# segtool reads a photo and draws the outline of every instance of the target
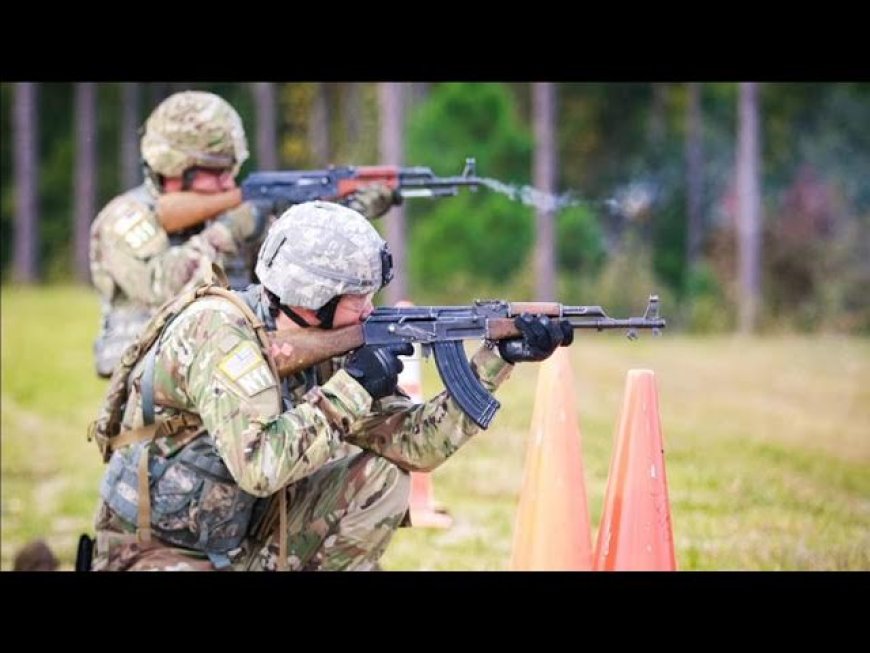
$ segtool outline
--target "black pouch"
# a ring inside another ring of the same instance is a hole
[[[210,554],[224,554],[238,547],[247,534],[257,497],[242,491],[234,480],[217,452],[213,440],[206,435],[191,442],[172,457],[167,459],[152,455],[149,463],[152,534],[166,543]],[[101,495],[111,509],[134,526],[138,517],[138,460],[146,445],[132,446],[113,455],[101,488]]]

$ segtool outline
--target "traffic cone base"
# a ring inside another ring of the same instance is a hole
[[[615,436],[601,525],[599,529],[595,554],[595,570],[650,570],[659,571],[676,570],[676,564],[665,470],[663,441],[655,376],[651,370],[634,369],[628,372],[622,411]]]
[[[513,570],[592,570],[592,547],[583,469],[580,432],[574,395],[574,380],[567,349],[560,348],[540,365],[534,409],[526,456],[524,476],[515,525],[513,548],[509,568]]]

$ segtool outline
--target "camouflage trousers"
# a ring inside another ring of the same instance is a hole
[[[287,487],[288,567],[290,571],[341,570],[373,570],[385,551],[395,531],[402,522],[408,509],[410,490],[410,476],[390,461],[372,452],[360,451],[329,463],[314,473]],[[104,564],[95,564],[95,569],[141,571],[205,571],[214,569],[210,561],[199,553],[160,545],[144,548],[135,541],[135,535],[118,535],[127,539],[126,544],[115,540],[115,550],[103,557]],[[233,571],[272,571],[278,569],[279,543],[276,530],[270,528],[264,542],[248,537],[239,550],[231,554]],[[98,550],[106,537],[98,531]],[[280,517],[275,517],[274,524],[280,524]]]

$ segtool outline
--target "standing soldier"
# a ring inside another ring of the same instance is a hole
[[[96,523],[95,570],[337,570],[372,570],[408,511],[409,471],[435,469],[479,431],[446,391],[418,405],[396,387],[403,354],[410,355],[412,346],[363,346],[334,364],[314,366],[291,378],[280,380],[263,330],[319,328],[323,333],[362,322],[372,312],[372,296],[392,278],[392,261],[385,242],[360,212],[328,202],[309,202],[291,207],[271,226],[258,255],[256,272],[261,282],[238,294],[206,285],[163,306],[113,375],[105,403],[91,431],[109,465],[100,489],[101,500]],[[526,316],[519,339],[500,341],[497,349],[483,344],[470,361],[475,374],[490,392],[508,378],[514,362],[545,359],[573,333],[566,322]],[[336,459],[334,453],[347,443],[360,449]]]
[[[159,195],[184,191],[213,195],[236,189],[236,176],[249,155],[243,126],[237,111],[218,95],[199,91],[185,91],[171,95],[156,107],[145,123],[141,146],[145,178],[142,185],[111,200],[95,219],[91,227],[90,254],[91,275],[102,301],[101,330],[94,344],[96,372],[103,377],[110,376],[125,348],[133,341],[161,303],[202,282],[213,262],[223,266],[248,242],[255,241],[264,233],[268,217],[284,207],[255,205],[247,201],[170,235],[157,209]],[[373,218],[388,210],[395,197],[390,189],[370,188],[349,199]]]
[[[110,375],[125,347],[134,340],[158,306],[187,287],[201,282],[213,262],[221,262],[224,255],[234,253],[242,240],[254,234],[263,217],[259,208],[247,203],[220,215],[196,235],[173,246],[155,210],[158,195],[184,189],[205,193],[216,193],[235,187],[234,177],[249,154],[240,116],[226,101],[211,93],[187,91],[170,96],[153,111],[146,122],[141,144],[146,179],[142,185],[115,198],[98,214],[91,227],[90,260],[92,279],[102,298],[102,326],[94,348],[97,373],[105,378]]]

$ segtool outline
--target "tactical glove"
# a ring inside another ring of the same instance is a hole
[[[344,368],[374,399],[379,399],[394,393],[397,386],[399,373],[403,370],[404,364],[396,356],[403,355],[408,356],[413,354],[413,345],[409,343],[399,345],[379,346],[364,346],[349,356]]]
[[[567,346],[573,342],[573,330],[568,320],[556,320],[544,315],[533,316],[525,312],[513,321],[523,337],[499,341],[498,345],[499,353],[504,360],[510,363],[525,362],[535,362],[544,360],[552,354],[558,346]]]
[[[375,183],[360,189],[349,196],[343,203],[347,206],[357,211],[370,220],[380,217],[386,213],[393,205],[398,205],[402,203],[402,198],[399,192],[382,183]]]

